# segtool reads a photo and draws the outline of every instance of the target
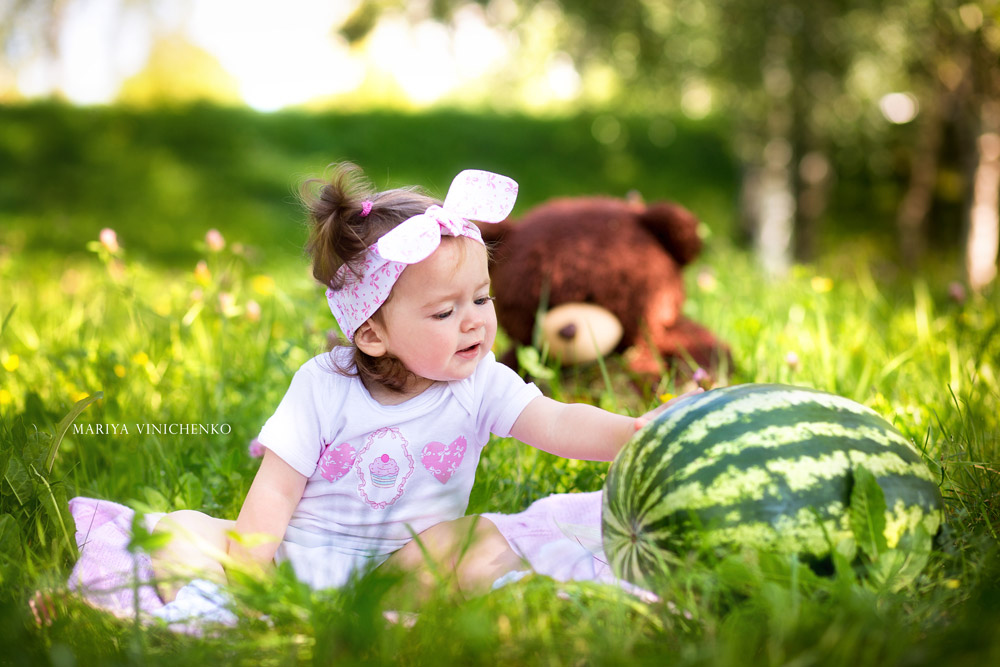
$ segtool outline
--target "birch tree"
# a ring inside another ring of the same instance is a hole
[[[968,32],[965,42],[970,53],[972,82],[970,100],[971,122],[975,136],[975,145],[971,181],[972,187],[965,255],[966,277],[972,290],[980,291],[995,280],[997,273],[997,260],[1000,247],[1000,131],[1000,2],[994,0],[978,5],[964,5],[958,8],[962,25]]]
[[[910,157],[909,183],[897,215],[901,255],[907,265],[916,269],[924,253],[936,182],[940,179],[942,153],[949,148],[956,154],[968,190],[965,220],[962,231],[964,277],[973,290],[980,291],[995,280],[1000,239],[1000,55],[1000,1],[991,0],[972,4],[949,0],[934,0],[930,2],[908,2],[900,4],[911,13],[925,14],[925,20],[911,23],[910,36],[915,47],[911,52],[912,85],[919,95],[922,109]],[[955,146],[944,145],[947,131],[958,137]]]

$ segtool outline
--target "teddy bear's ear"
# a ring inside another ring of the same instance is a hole
[[[509,235],[513,228],[512,219],[508,219],[499,223],[476,223],[482,235],[484,241],[489,249],[489,256],[490,270],[502,262],[505,257],[505,252],[506,248],[505,241],[509,239]]]
[[[688,264],[701,252],[702,240],[698,232],[698,218],[687,209],[679,205],[666,202],[656,202],[647,207],[645,211],[639,214],[639,221],[648,231],[652,233],[680,265]]]
[[[508,219],[498,223],[476,223],[482,235],[484,242],[491,247],[496,247],[503,243],[505,237],[512,227],[512,221]]]

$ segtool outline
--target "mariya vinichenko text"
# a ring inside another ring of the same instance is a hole
[[[169,423],[135,423],[131,424],[119,423],[98,423],[96,424],[73,424],[72,433],[76,435],[129,435],[133,434],[144,435],[227,435],[231,433],[231,425],[227,424]]]

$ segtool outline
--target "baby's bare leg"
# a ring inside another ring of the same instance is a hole
[[[413,573],[418,588],[417,597],[425,597],[442,583],[454,585],[463,593],[474,594],[488,591],[496,579],[511,571],[525,568],[526,564],[512,549],[493,523],[479,516],[467,516],[432,526],[391,556],[382,567]]]
[[[152,565],[157,584],[157,589],[164,602],[172,602],[179,589],[193,579],[202,578],[221,584],[226,584],[226,576],[222,561],[227,552],[227,533],[233,530],[235,522],[212,517],[198,511],[183,510],[170,513],[161,518],[154,528],[154,534],[170,534],[170,539],[165,546],[151,554]]]

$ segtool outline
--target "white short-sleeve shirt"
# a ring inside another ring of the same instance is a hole
[[[290,560],[298,576],[318,588],[342,585],[355,570],[376,565],[420,532],[437,523],[465,515],[481,452],[492,432],[505,438],[523,409],[541,393],[534,384],[528,384],[489,353],[466,380],[438,383],[400,405],[386,406],[375,402],[358,378],[338,374],[329,355],[316,356],[298,369],[284,398],[263,427],[258,440],[308,479],[303,496],[292,516],[275,560]],[[351,350],[342,347],[333,351],[337,363],[345,366]]]

